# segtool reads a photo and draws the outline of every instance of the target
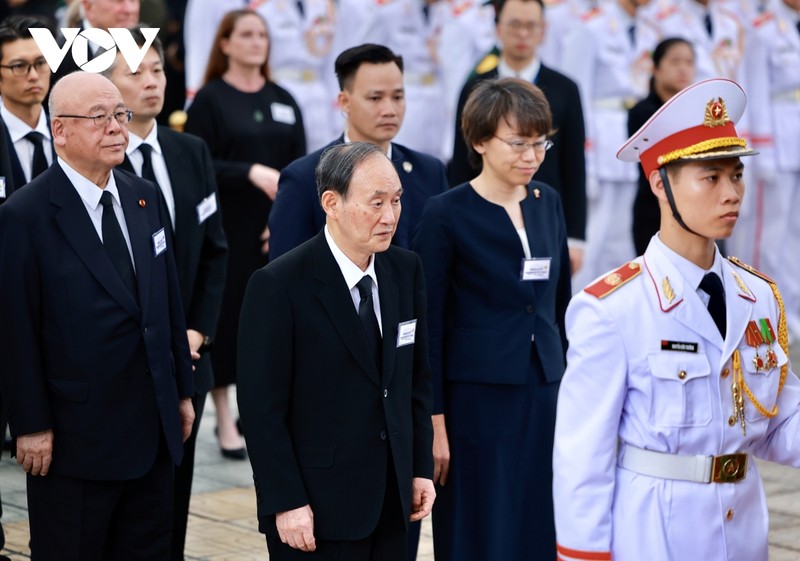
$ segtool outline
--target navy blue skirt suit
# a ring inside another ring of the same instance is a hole
[[[558,387],[565,368],[566,342],[564,316],[571,292],[567,236],[560,196],[547,185],[534,181],[529,185],[527,198],[520,202],[531,258],[549,259],[549,272],[539,280],[521,280],[525,255],[521,239],[505,209],[481,197],[468,183],[429,199],[414,239],[413,249],[421,255],[425,271],[429,303],[430,358],[434,377],[434,414],[444,413],[450,448],[450,471],[445,485],[438,488],[433,514],[434,545],[436,561],[509,561],[552,560],[556,558],[551,484],[553,435]]]

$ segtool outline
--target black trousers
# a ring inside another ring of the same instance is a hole
[[[281,542],[277,533],[268,532],[266,537],[270,561],[408,561],[408,539],[396,477],[390,452],[388,452],[387,484],[381,516],[375,529],[371,535],[361,540],[349,541],[330,541],[316,540],[316,550],[311,553],[292,548]]]
[[[93,481],[61,476],[51,473],[46,476],[27,476],[27,487],[32,561],[157,561],[169,559],[172,524],[173,484],[174,467],[163,439],[154,464],[141,478],[119,481]]]
[[[170,560],[175,561],[184,561],[184,552],[192,485],[197,437],[206,399],[207,393],[200,395],[195,395],[192,400],[195,413],[195,419],[190,437],[184,442],[184,456],[181,464],[175,468],[174,495],[174,510]]]

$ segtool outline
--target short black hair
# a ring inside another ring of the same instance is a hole
[[[493,3],[495,11],[495,19],[494,17],[495,24],[499,23],[500,14],[507,1],[508,0],[493,0]],[[543,0],[521,0],[524,1],[529,1],[538,3],[542,9],[543,14],[545,9]]]
[[[149,26],[142,24],[138,24],[128,29],[134,41],[140,48],[144,46],[147,40],[142,31]],[[150,47],[156,51],[162,65],[165,65],[165,55],[162,43],[157,35],[156,35]],[[102,75],[110,79],[117,64],[116,58],[115,60],[108,68],[101,72]]]
[[[335,62],[335,71],[339,84],[340,90],[344,90],[346,85],[350,85],[359,67],[364,63],[377,64],[396,63],[402,74],[403,70],[403,60],[402,56],[396,54],[388,48],[382,45],[367,43],[346,50],[339,54]]]
[[[3,54],[3,46],[7,43],[19,40],[31,39],[33,38],[30,32],[30,28],[46,28],[52,32],[53,30],[48,21],[35,16],[23,15],[15,15],[5,18],[0,24],[0,60],[2,60]]]

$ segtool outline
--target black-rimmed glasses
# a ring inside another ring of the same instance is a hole
[[[120,111],[110,114],[102,114],[93,116],[73,115],[68,115],[64,114],[55,116],[61,118],[71,118],[88,119],[92,120],[95,126],[99,128],[103,128],[107,127],[113,117],[120,125],[126,125],[132,118],[133,114],[133,110],[123,110],[125,111]]]
[[[37,73],[41,73],[46,70],[49,71],[49,67],[47,61],[44,59],[39,59],[31,63],[22,61],[9,65],[0,65],[0,68],[10,69],[13,76],[18,77],[27,76],[33,67]]]

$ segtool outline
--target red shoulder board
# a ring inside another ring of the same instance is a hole
[[[771,12],[766,12],[755,18],[752,23],[753,27],[757,28],[767,22],[772,20],[776,16]]]
[[[677,6],[672,6],[662,10],[657,13],[656,18],[658,20],[663,20],[669,17],[678,11]]]
[[[639,263],[631,261],[625,264],[598,281],[584,289],[585,292],[599,299],[603,298],[627,283],[641,273],[641,267]]]
[[[757,270],[751,266],[744,263],[740,261],[737,257],[729,256],[728,261],[739,267],[760,278],[770,284],[775,285],[776,283],[775,281],[765,274]]]
[[[580,18],[584,23],[594,18],[599,15],[602,11],[600,7],[595,7],[590,10],[582,14]]]

